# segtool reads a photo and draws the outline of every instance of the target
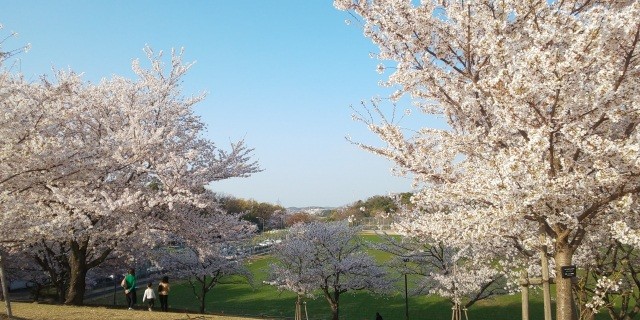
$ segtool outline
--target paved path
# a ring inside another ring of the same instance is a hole
[[[11,301],[28,302],[32,302],[33,298],[30,289],[26,288],[27,289],[19,289],[10,291],[10,294],[9,294]],[[113,286],[110,285],[105,287],[93,288],[87,290],[84,296],[85,301],[89,299],[109,294],[113,294],[114,290]],[[146,284],[150,281],[159,281],[158,279],[159,277],[150,276],[145,278],[137,279],[138,283]],[[119,285],[114,289],[118,293],[122,293],[123,289]],[[140,291],[140,288],[137,289]],[[140,295],[140,292],[137,294]]]

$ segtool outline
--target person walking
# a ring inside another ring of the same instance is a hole
[[[168,297],[170,289],[169,280],[168,276],[164,276],[161,281],[158,287],[158,291],[161,308],[161,311],[165,311],[164,312],[168,311]]]
[[[133,307],[137,304],[136,285],[136,280],[135,271],[132,267],[128,272],[124,279],[124,286],[126,298],[129,310],[133,310]]]
[[[143,296],[143,304],[146,300],[147,303],[148,309],[151,312],[156,298],[155,293],[152,287],[153,286],[152,282],[149,282]]]

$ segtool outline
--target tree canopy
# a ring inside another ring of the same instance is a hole
[[[337,0],[333,3],[338,9],[351,11],[362,18],[364,34],[378,46],[379,70],[392,72],[385,84],[398,90],[389,98],[409,97],[418,111],[441,118],[449,124],[445,129],[427,125],[409,132],[385,116],[383,99],[372,99],[371,113],[361,112],[355,115],[385,143],[383,147],[360,144],[363,148],[395,161],[401,173],[411,173],[420,189],[411,199],[415,209],[406,211],[404,234],[434,240],[462,248],[470,244],[487,248],[484,252],[475,250],[476,258],[501,259],[504,265],[516,265],[536,273],[539,262],[531,260],[533,250],[542,248],[538,240],[541,233],[555,269],[557,292],[557,319],[566,320],[575,318],[570,280],[559,276],[561,267],[586,260],[598,250],[590,245],[612,236],[611,226],[621,222],[633,230],[640,226],[637,197],[640,186],[639,138],[640,104],[640,1],[478,1]]]
[[[182,52],[172,52],[167,66],[161,52],[157,53],[147,47],[146,52],[148,67],[136,59],[131,66],[138,79],[133,80],[117,76],[94,84],[83,81],[81,76],[71,71],[58,71],[53,80],[29,83],[20,76],[6,72],[0,73],[0,89],[3,117],[0,121],[0,136],[3,141],[0,153],[0,221],[3,228],[0,239],[5,249],[29,251],[47,270],[64,275],[59,290],[66,303],[82,305],[87,272],[113,256],[130,256],[138,250],[145,252],[152,244],[168,240],[174,235],[196,234],[207,225],[193,209],[216,205],[206,195],[204,186],[209,183],[233,177],[245,177],[260,170],[256,162],[250,159],[252,151],[242,141],[232,143],[228,151],[219,148],[212,142],[202,137],[205,127],[192,108],[205,96],[183,97],[180,90],[181,80],[191,66],[182,62]]]

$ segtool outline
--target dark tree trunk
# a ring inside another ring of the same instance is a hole
[[[69,288],[64,303],[70,305],[83,305],[83,301],[86,288],[86,275],[88,271],[86,251],[86,247],[80,247],[76,242],[71,243],[71,248],[69,256],[69,263],[70,271]]]
[[[202,281],[202,285],[200,299],[200,313],[203,314],[205,313],[205,298],[208,291],[206,287],[206,276],[204,276]]]
[[[338,292],[334,292],[333,294],[333,298],[328,298],[331,307],[332,313],[332,320],[339,320],[339,297],[340,293]]]
[[[54,286],[55,286],[58,302],[59,304],[63,304],[65,300],[67,290],[67,286],[65,281],[62,279],[57,280],[59,281],[53,281],[55,282]]]

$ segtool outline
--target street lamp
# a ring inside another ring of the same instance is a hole
[[[407,273],[407,262],[409,262],[409,258],[408,257],[404,257],[403,260],[405,268],[404,272],[404,276],[405,296],[405,320],[408,320],[409,318],[409,313],[408,296],[408,292]]]
[[[113,281],[114,286],[113,295],[113,304],[115,307],[116,303],[116,298],[117,284],[116,279],[114,274],[112,274],[108,277],[111,278]]]

